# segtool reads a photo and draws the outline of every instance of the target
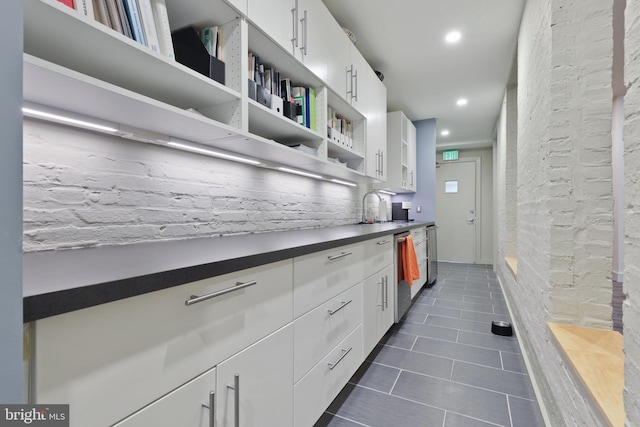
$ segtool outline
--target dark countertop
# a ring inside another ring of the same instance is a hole
[[[416,227],[433,225],[433,222],[389,222],[377,224],[354,225],[323,228],[157,242],[149,242],[127,245],[26,253],[23,258],[23,283],[24,323],[60,314],[237,271],[391,234],[399,233]]]

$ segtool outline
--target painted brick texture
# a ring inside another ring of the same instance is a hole
[[[625,16],[625,65],[624,72],[627,91],[624,100],[625,119],[624,130],[625,211],[624,216],[625,246],[624,267],[624,289],[627,294],[623,309],[625,364],[625,386],[624,397],[627,420],[626,426],[640,425],[640,331],[638,327],[640,323],[640,168],[640,98],[640,5],[638,1],[628,1],[626,5]]]
[[[24,135],[24,251],[35,251],[133,243],[154,240],[165,240],[329,226],[356,223],[359,206],[358,189],[341,185],[244,165],[158,146],[143,144],[31,120],[25,120]]]
[[[613,204],[611,158],[611,133],[613,37],[612,0],[549,0],[526,3],[519,38],[517,108],[517,210],[516,214],[518,277],[514,281],[502,263],[497,270],[503,286],[517,313],[515,317],[521,327],[521,342],[528,354],[552,425],[600,426],[601,422],[591,403],[581,392],[552,339],[546,325],[547,321],[611,329],[611,274],[613,251]],[[508,209],[508,186],[503,183],[505,208]],[[504,178],[508,179],[509,166],[505,154]],[[505,236],[502,250],[506,255],[509,242]]]

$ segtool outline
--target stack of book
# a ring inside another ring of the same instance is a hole
[[[248,57],[249,97],[255,100],[266,107],[276,111],[306,127],[314,131],[316,130],[316,94],[313,88],[293,85],[290,79],[282,76],[275,68],[267,64],[262,63],[259,56],[250,51]]]
[[[352,150],[353,148],[353,123],[340,115],[332,108],[328,106],[327,113],[328,120],[327,123],[327,137],[336,144],[343,146]]]
[[[60,2],[76,10],[87,18],[96,20],[145,46],[170,58],[175,58],[165,0],[57,0]]]

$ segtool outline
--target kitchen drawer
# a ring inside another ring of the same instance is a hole
[[[216,377],[216,369],[213,368],[189,382],[116,424],[112,427],[147,427],[170,426],[193,427],[208,427],[210,418],[215,414],[203,405],[211,406],[212,401],[215,397]]]
[[[362,282],[351,288],[294,321],[294,378],[296,382],[345,337],[362,322],[363,312]]]
[[[41,320],[35,323],[35,348],[34,365],[37,373],[34,389],[35,403],[61,402],[70,404],[72,426],[110,425],[206,371],[225,359],[292,321],[292,260],[287,260],[138,296]],[[235,287],[237,283],[253,282],[258,283],[188,306],[184,303],[193,295],[203,295]]]
[[[319,306],[364,279],[364,243],[358,243],[295,258],[293,262],[294,274],[294,317],[298,317]]]
[[[362,348],[362,326],[359,326],[350,334],[294,386],[294,426],[312,426],[342,389],[361,364],[364,358]]]
[[[393,255],[393,235],[383,237],[369,240],[364,243],[365,257],[365,278],[374,274],[394,262]]]

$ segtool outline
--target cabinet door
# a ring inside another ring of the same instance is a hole
[[[217,369],[216,427],[249,427],[268,426],[293,427],[293,324],[284,327],[218,365]]]
[[[408,189],[412,191],[417,191],[417,165],[416,128],[411,121],[407,120],[408,134],[407,133],[408,157],[407,161],[408,173]]]
[[[367,100],[366,127],[366,175],[384,181],[388,180],[388,175],[387,168],[388,164],[387,139],[386,88],[375,73],[370,68],[367,77],[367,90],[368,96]]]
[[[350,49],[350,53],[351,67],[348,73],[351,81],[347,80],[347,99],[356,110],[366,116],[367,112],[368,80],[370,73],[374,74],[366,60],[358,50],[355,45],[351,44]]]
[[[170,426],[193,427],[208,427],[212,425],[211,419],[214,415],[215,403],[216,369],[213,368],[179,388],[116,424],[112,427],[147,427]]]
[[[288,51],[293,53],[294,43],[292,40],[295,36],[295,31],[298,27],[299,20],[295,18],[297,15],[295,7],[297,0],[248,0],[248,18],[259,28]]]
[[[367,355],[373,350],[381,338],[391,326],[394,320],[394,290],[392,285],[393,281],[393,265],[390,265],[381,271],[365,280],[363,284],[364,304],[363,320],[364,346],[364,354]]]
[[[351,63],[350,59],[352,42],[348,38],[338,23],[333,19],[325,23],[324,34],[325,43],[330,46],[331,54],[326,58],[327,64],[327,75],[326,82],[329,88],[342,98],[347,99],[347,87],[348,80],[350,86],[350,77],[347,73]]]
[[[321,0],[299,0],[299,26],[300,42],[295,54],[304,64],[307,68],[323,81],[327,81],[328,67],[327,63],[331,60],[333,47],[327,40],[327,28],[331,28],[332,23],[335,25],[335,20]]]

